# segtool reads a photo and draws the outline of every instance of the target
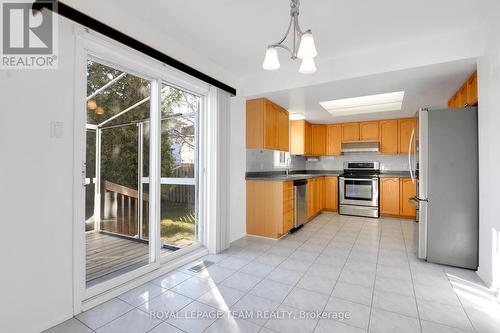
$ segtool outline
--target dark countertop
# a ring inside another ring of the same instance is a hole
[[[285,171],[254,172],[246,172],[246,180],[257,180],[280,181],[291,181],[299,179],[307,179],[324,176],[338,176],[344,172],[341,170],[292,170],[288,176],[286,175]]]
[[[410,172],[408,171],[382,171],[381,173],[380,171],[379,177],[384,178],[411,178]]]
[[[246,180],[256,180],[279,181],[291,181],[299,179],[307,179],[324,176],[339,176],[344,172],[341,170],[293,170],[287,177],[285,171],[252,172],[246,172]],[[382,178],[410,178],[410,173],[407,171],[381,171],[379,176]]]

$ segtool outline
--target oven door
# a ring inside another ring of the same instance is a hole
[[[339,177],[339,194],[340,204],[355,205],[365,206],[378,207],[379,187],[379,183],[378,178],[351,178]]]

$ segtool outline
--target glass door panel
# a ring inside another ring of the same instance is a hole
[[[143,193],[142,178],[143,167],[149,161],[149,154],[142,154],[144,144],[143,123],[148,122],[150,118],[150,107],[151,85],[150,81],[104,64],[88,59],[87,68],[87,179],[96,178],[86,188],[86,285],[89,287],[127,273],[150,263],[149,246],[143,225],[148,215],[147,203],[148,195]],[[91,216],[95,223],[91,226]]]
[[[197,242],[197,234],[198,216],[197,212],[198,202],[198,123],[201,100],[199,96],[163,83],[161,90],[161,195],[160,239],[162,248],[173,251],[189,246]]]

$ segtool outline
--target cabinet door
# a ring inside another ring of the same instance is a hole
[[[363,141],[378,141],[379,139],[379,122],[377,121],[372,121],[368,122],[359,122],[360,140]]]
[[[264,139],[264,110],[263,112],[264,104],[264,99],[255,99],[251,100],[246,100],[246,149],[262,149],[264,146],[263,137]]]
[[[321,212],[324,208],[324,202],[325,198],[324,193],[324,177],[319,177],[318,180],[317,193],[318,193],[317,212],[317,213]]]
[[[273,105],[270,101],[266,100],[264,108],[264,148],[278,150],[278,113]]]
[[[458,108],[462,108],[466,106],[467,102],[467,82],[463,84],[459,90],[457,96],[457,106]]]
[[[399,135],[398,128],[398,122],[397,118],[392,120],[384,120],[379,122],[379,128],[380,150],[380,154],[398,154],[398,139]]]
[[[312,155],[312,125],[307,122],[305,122],[305,136],[304,140],[305,146],[305,155]]]
[[[332,156],[341,155],[342,130],[341,124],[326,125],[326,155]]]
[[[314,179],[308,179],[307,184],[307,219],[311,218],[314,214],[314,193],[315,189],[314,184]]]
[[[306,122],[303,120],[297,120],[295,121],[290,121],[290,153],[296,155],[305,155],[305,132]]]
[[[400,215],[408,217],[416,217],[416,207],[409,199],[416,195],[416,184],[412,182],[412,178],[404,178],[400,180]]]
[[[311,124],[312,134],[312,155],[317,156],[322,156],[326,155],[326,127],[325,125],[321,125],[313,124],[312,126]]]
[[[338,203],[338,177],[325,177],[324,191],[325,195],[325,203],[324,208],[327,210],[333,211],[337,211]]]
[[[470,106],[474,106],[478,104],[478,93],[477,72],[475,72],[469,79],[467,82],[467,105]]]
[[[286,110],[279,107],[275,105],[278,121],[278,150],[283,151],[289,151],[289,120],[288,113]]]
[[[399,215],[400,211],[400,191],[399,178],[380,178],[380,210],[381,214],[394,215]]]
[[[342,124],[342,142],[353,141],[358,141],[360,140],[359,129],[359,123],[346,123]]]
[[[398,148],[400,154],[408,154],[410,148],[413,154],[414,148],[415,145],[414,138],[415,140],[414,133],[416,122],[415,118],[407,118],[399,120],[399,150]],[[410,146],[410,142],[412,139],[412,132],[413,134],[413,141],[411,147]]]

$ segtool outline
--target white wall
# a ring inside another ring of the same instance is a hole
[[[231,99],[230,116],[230,168],[229,176],[230,186],[230,200],[229,204],[230,210],[230,241],[233,241],[246,235],[246,192],[245,177],[246,165],[245,142],[245,98],[238,96]]]
[[[491,0],[492,7],[489,11],[492,15],[487,30],[486,55],[479,59],[478,66],[479,94],[479,185],[480,197],[479,204],[480,216],[479,267],[478,274],[486,283],[498,290],[500,286],[500,218],[498,212],[498,206],[500,181],[497,176],[500,164],[500,132],[498,128],[500,121],[500,21],[497,16],[500,11],[500,2]]]
[[[71,24],[60,20],[59,31],[59,68],[55,70],[0,70],[0,150],[2,157],[0,164],[0,190],[1,222],[0,261],[1,265],[0,282],[0,332],[38,332],[71,317],[73,313],[72,282],[72,237],[73,149],[74,43]],[[50,121],[63,122],[63,138],[50,138]]]
[[[49,328],[73,316],[73,198],[73,178],[80,166],[73,166],[73,143],[75,64],[75,47],[74,24],[59,17],[59,68],[55,70],[0,70],[0,151],[2,157],[0,163],[0,205],[1,219],[0,264],[0,332],[19,333],[35,333]],[[223,72],[211,63],[199,61],[196,68],[207,73],[219,73],[218,77],[225,77]],[[63,136],[59,138],[50,138],[50,121],[60,122],[63,126]],[[151,35],[140,37],[145,30],[137,29],[133,35],[140,40],[149,40]],[[183,48],[191,62],[200,58],[196,55]],[[156,41],[166,40],[156,34]],[[240,163],[245,163],[244,150]],[[244,207],[244,195],[239,206]],[[236,142],[245,142],[243,137]],[[133,28],[130,24],[127,29]]]

